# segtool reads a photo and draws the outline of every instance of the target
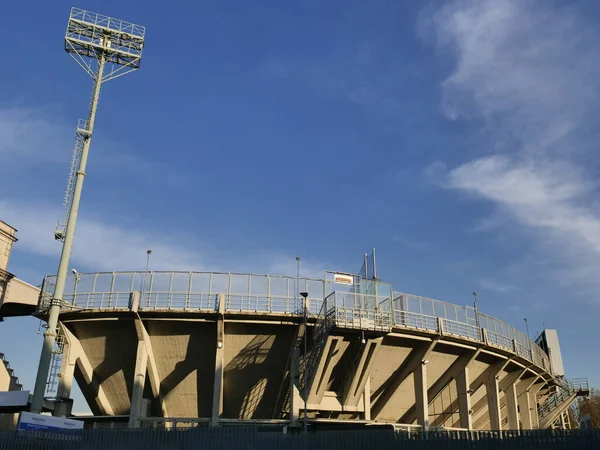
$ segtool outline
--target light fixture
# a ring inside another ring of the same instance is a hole
[[[362,337],[361,342],[362,344],[366,344],[366,340],[364,335],[364,331],[361,331]]]
[[[425,365],[429,363],[429,360],[425,359],[423,361],[422,359],[422,364]]]
[[[222,348],[223,346],[223,344],[221,340],[218,340],[217,343],[217,348]]]

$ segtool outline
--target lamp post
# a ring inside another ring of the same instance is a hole
[[[146,278],[148,273],[150,254],[151,256],[152,250],[150,249],[149,248],[146,252],[147,256],[145,269],[140,288],[140,296],[142,295],[146,288]],[[148,297],[148,304],[149,302],[149,295]]]
[[[298,255],[296,258],[297,266],[297,273],[295,291],[295,300],[297,303],[299,299],[298,296],[300,289],[300,263],[301,259]],[[295,307],[299,309],[299,307],[296,303]]]
[[[474,307],[476,324],[479,330],[481,328],[480,325],[479,315],[478,308],[478,302],[477,293],[475,292],[473,292],[474,300]]]
[[[303,341],[304,353],[303,362],[304,384],[303,388],[304,404],[303,425],[304,429],[304,433],[307,433],[307,396],[308,390],[307,388],[308,384],[307,361],[307,313],[306,300],[308,296],[308,292],[301,292],[300,295],[304,298],[303,307],[303,320],[304,332]]]
[[[76,141],[71,162],[71,168],[63,202],[66,207],[65,224],[57,228],[54,234],[55,238],[63,243],[53,294],[47,314],[47,329],[45,333],[31,404],[30,412],[41,414],[56,339],[67,274],[81,199],[82,191],[98,105],[101,85],[105,82],[138,69],[140,64],[145,37],[145,27],[72,7],[65,36],[65,50],[71,55],[93,80],[93,87],[87,120],[80,120],[76,130]]]

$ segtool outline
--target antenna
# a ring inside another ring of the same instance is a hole
[[[31,411],[35,413],[41,412],[56,335],[56,329],[61,306],[77,218],[88,155],[92,137],[101,86],[103,82],[109,81],[139,68],[144,44],[145,32],[144,27],[77,8],[71,8],[65,38],[65,49],[94,81],[91,99],[87,119],[79,121],[76,130],[76,138],[65,195],[63,202],[66,208],[66,212],[64,224],[58,224],[54,237],[63,243],[55,288],[49,312],[47,330],[44,334],[44,339],[31,407]]]

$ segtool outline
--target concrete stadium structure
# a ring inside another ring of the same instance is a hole
[[[393,291],[391,284],[357,275],[326,273],[323,280],[263,275],[189,272],[114,272],[70,275],[61,310],[58,341],[49,386],[56,385],[56,399],[67,399],[76,379],[95,417],[85,419],[99,426],[213,426],[252,422],[297,426],[303,423],[305,405],[310,426],[336,423],[351,425],[392,424],[397,427],[484,430],[549,428],[562,425],[568,407],[587,387],[575,385],[554,372],[549,356],[529,337],[505,323],[470,308]],[[37,312],[44,318],[52,296],[54,277],[45,278]],[[306,332],[308,352],[304,356],[303,341]],[[305,304],[298,292],[308,293]],[[308,317],[304,325],[304,304]]]
[[[16,236],[17,230],[8,224],[0,220],[0,322],[4,317],[15,316],[28,315],[35,312],[39,296],[39,289],[19,279],[13,274],[7,270],[12,250],[13,244],[18,240]]]

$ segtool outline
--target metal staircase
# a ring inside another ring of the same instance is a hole
[[[303,355],[307,358],[306,373],[302,373],[302,379],[301,386],[307,385],[307,391],[310,391],[311,384],[314,380],[315,374],[330,332],[334,325],[333,315],[335,314],[335,310],[331,308],[331,301],[333,293],[324,299],[319,315],[313,329],[313,344],[312,349],[309,355]]]
[[[543,429],[551,427],[556,420],[566,411],[577,397],[589,395],[590,391],[588,380],[584,378],[570,380],[564,379],[557,387],[556,391],[549,397],[547,398],[545,402],[538,406],[538,413],[540,428]]]

